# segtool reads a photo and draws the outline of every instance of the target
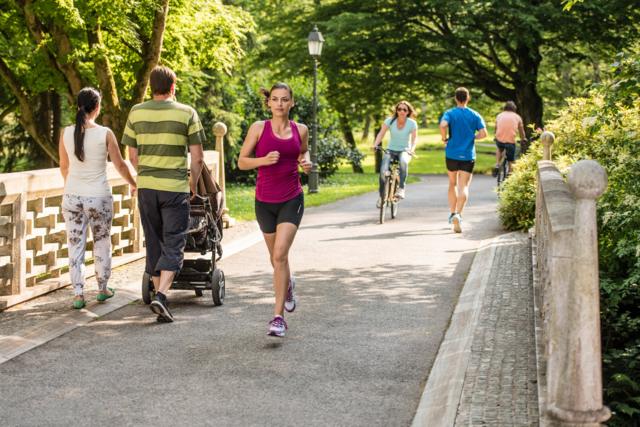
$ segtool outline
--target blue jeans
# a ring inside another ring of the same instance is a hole
[[[411,158],[407,152],[403,151],[390,151],[390,154],[384,154],[381,162],[379,180],[379,188],[380,198],[384,197],[384,186],[385,172],[389,170],[392,157],[395,159],[399,159],[399,170],[400,180],[399,187],[404,189],[406,179],[408,175],[408,165]]]

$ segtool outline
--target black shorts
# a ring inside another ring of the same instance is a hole
[[[451,172],[462,171],[472,173],[474,168],[475,162],[474,160],[467,161],[463,160],[457,160],[446,158],[446,164],[447,170]]]
[[[496,139],[495,141],[497,148],[501,151],[506,150],[506,159],[511,162],[515,162],[515,157],[516,147],[515,143],[505,143],[501,142]]]
[[[301,191],[299,195],[287,201],[278,203],[272,203],[262,202],[256,199],[255,202],[255,210],[256,218],[260,228],[263,233],[272,233],[276,232],[277,225],[281,223],[291,223],[299,228],[304,211],[304,195]]]

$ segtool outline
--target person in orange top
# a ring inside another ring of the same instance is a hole
[[[513,101],[507,101],[501,113],[497,115],[496,119],[495,136],[495,142],[497,147],[496,154],[496,164],[493,170],[493,177],[497,176],[498,171],[501,159],[502,152],[505,151],[507,160],[511,169],[515,160],[516,142],[516,134],[519,134],[521,140],[525,140],[525,134],[522,118],[517,113],[517,107]]]

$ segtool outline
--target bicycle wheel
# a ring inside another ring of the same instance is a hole
[[[503,158],[498,170],[497,181],[498,186],[505,180],[508,166],[508,162]]]
[[[385,218],[385,210],[387,202],[388,196],[390,177],[386,175],[384,185],[384,193],[380,206],[380,212],[379,223],[383,225]]]
[[[399,185],[399,178],[396,174],[391,184],[392,190],[390,194],[394,195],[393,196],[390,203],[391,205],[391,218],[393,219],[397,216],[399,201],[395,196],[397,190]]]

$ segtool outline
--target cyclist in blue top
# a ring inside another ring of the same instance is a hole
[[[378,209],[382,202],[384,195],[384,183],[385,173],[389,168],[392,157],[399,160],[400,178],[399,187],[395,195],[397,198],[401,199],[405,197],[405,184],[408,173],[408,165],[414,152],[417,139],[417,124],[415,120],[411,118],[415,115],[415,110],[409,102],[403,100],[396,104],[393,116],[386,119],[382,125],[380,130],[376,137],[373,148],[375,150],[382,142],[382,141],[388,129],[390,132],[390,140],[387,148],[391,154],[385,154],[382,160],[380,168],[379,190],[380,196],[377,203]]]
[[[476,158],[475,139],[482,139],[487,137],[486,127],[483,118],[475,111],[467,107],[470,97],[469,91],[464,86],[455,90],[456,107],[446,111],[443,115],[440,124],[440,131],[445,147],[446,164],[449,178],[448,199],[450,209],[449,224],[453,224],[453,230],[457,233],[461,233],[462,212],[469,196],[469,187]],[[447,128],[449,135],[447,139]]]

